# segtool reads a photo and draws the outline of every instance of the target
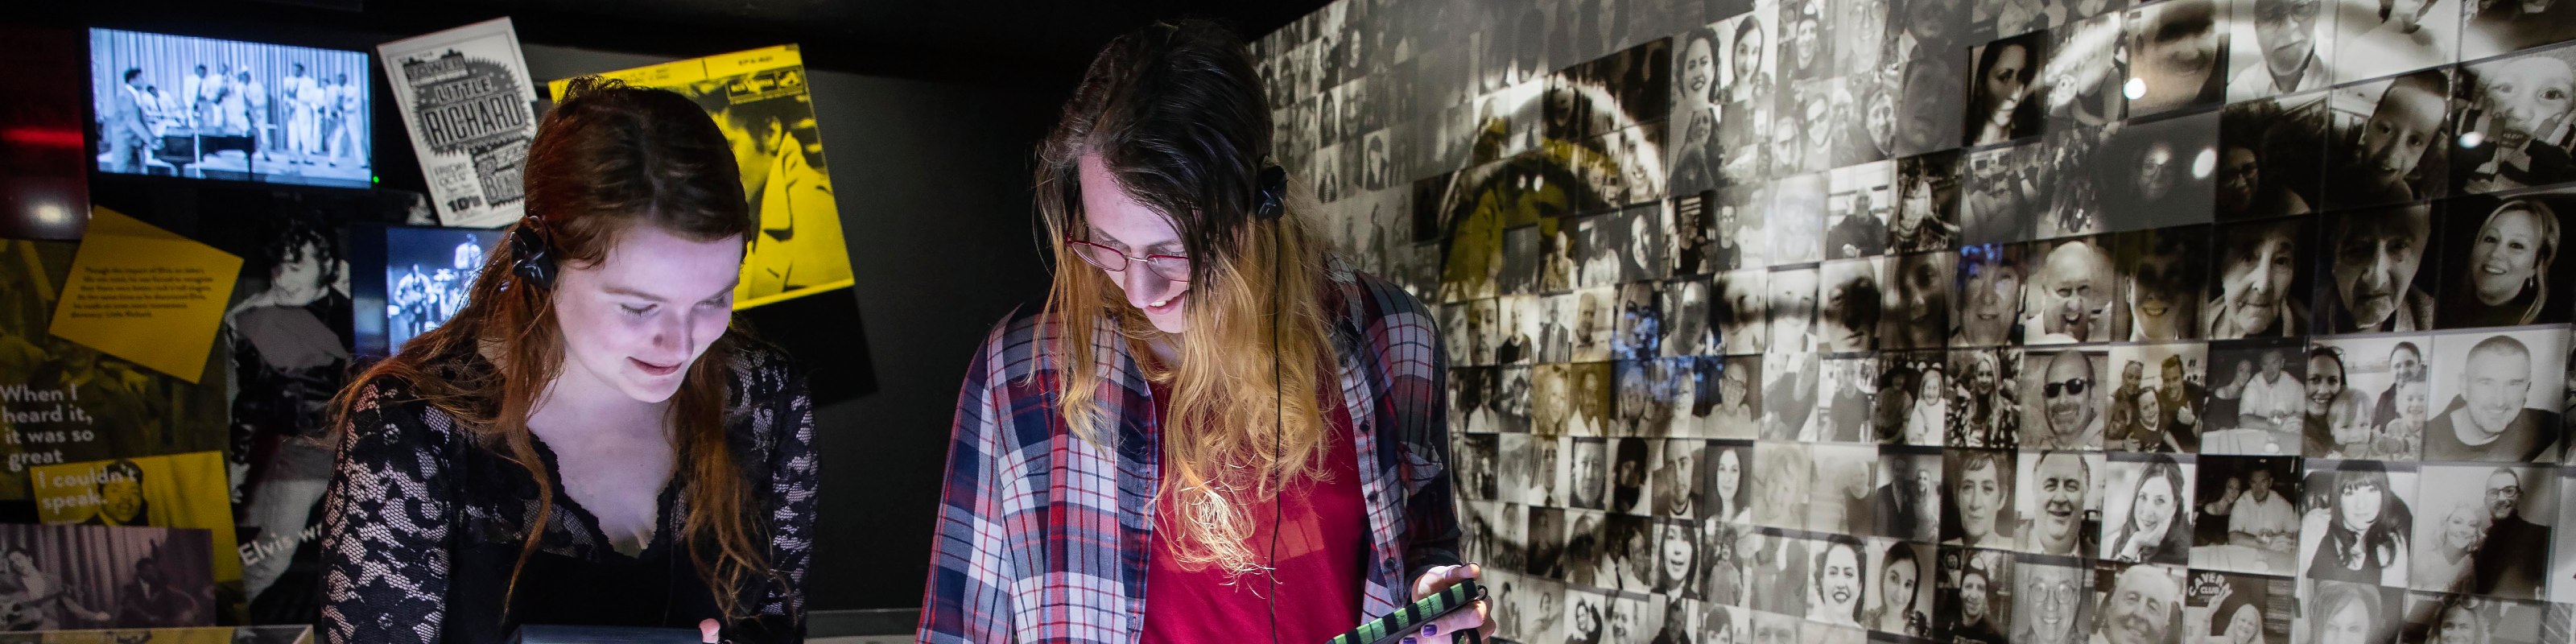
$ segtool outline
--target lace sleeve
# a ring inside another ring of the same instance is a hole
[[[343,440],[325,502],[322,541],[325,570],[321,626],[327,643],[429,643],[439,640],[450,558],[445,546],[451,486],[441,464],[450,428],[443,418],[396,406],[398,385],[381,381],[367,383],[352,405],[346,425],[340,428]]]
[[[772,543],[769,566],[786,581],[786,585],[770,584],[758,613],[764,620],[781,621],[784,633],[793,634],[789,641],[802,640],[805,631],[806,597],[804,592],[811,559],[813,525],[816,519],[817,461],[814,449],[815,423],[811,398],[802,379],[791,378],[787,382],[776,417],[778,440],[772,455],[771,481],[774,497],[770,511]]]

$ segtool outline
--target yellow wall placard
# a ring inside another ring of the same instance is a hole
[[[51,333],[194,384],[202,373],[224,309],[243,263],[241,258],[154,227],[106,208],[94,208],[91,226],[75,256],[72,271],[49,327]]]

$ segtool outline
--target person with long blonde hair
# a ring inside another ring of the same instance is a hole
[[[1166,641],[1321,641],[1479,573],[1461,562],[1444,404],[1446,358],[1430,310],[1406,292],[1336,261],[1272,153],[1273,124],[1251,56],[1242,40],[1209,22],[1157,23],[1114,40],[1094,60],[1038,153],[1035,194],[1054,264],[1047,305],[998,323],[974,357],[961,391],[917,639],[923,642]],[[1481,602],[1423,630],[1444,637],[1471,627],[1490,631]]]
[[[804,639],[805,586],[816,508],[815,424],[810,397],[783,353],[732,329],[732,298],[754,222],[727,142],[705,111],[678,93],[586,78],[573,81],[538,127],[525,164],[526,216],[508,229],[502,249],[489,253],[462,311],[357,377],[334,402],[339,448],[323,511],[323,640],[332,643],[507,642],[520,624],[718,629],[730,642],[795,642]]]

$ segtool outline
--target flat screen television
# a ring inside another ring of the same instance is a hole
[[[378,358],[393,355],[409,340],[444,323],[464,307],[468,291],[480,273],[487,256],[501,240],[503,230],[412,226],[354,225],[348,231],[356,352],[363,357]]]
[[[93,148],[99,172],[361,188],[372,185],[370,65],[367,53],[105,29],[90,29]]]

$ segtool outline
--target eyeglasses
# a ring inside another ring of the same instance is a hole
[[[1132,262],[1143,263],[1156,275],[1168,280],[1180,282],[1189,282],[1192,261],[1187,257],[1174,255],[1150,254],[1142,257],[1130,256],[1110,247],[1087,241],[1069,239],[1065,241],[1073,252],[1087,263],[1106,271],[1121,272]]]
[[[2083,378],[2071,378],[2067,380],[2046,383],[2043,392],[2046,397],[2057,397],[2061,395],[2061,389],[2067,395],[2081,395],[2089,385],[2088,380]]]

